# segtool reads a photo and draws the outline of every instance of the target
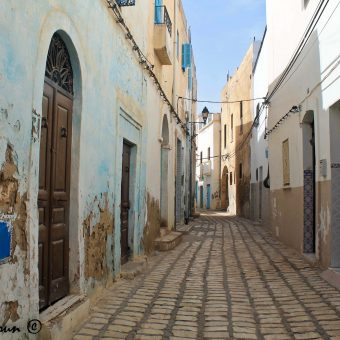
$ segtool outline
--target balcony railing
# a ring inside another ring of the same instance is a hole
[[[164,24],[166,25],[169,32],[170,36],[172,35],[172,23],[166,7],[167,6],[155,6],[155,24]]]
[[[116,0],[119,6],[134,6],[135,4],[135,0]]]

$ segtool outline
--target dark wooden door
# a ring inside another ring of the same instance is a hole
[[[128,235],[129,215],[130,201],[129,197],[130,183],[130,164],[131,150],[131,146],[125,143],[123,144],[122,165],[122,169],[121,192],[121,264],[127,263],[129,254]]]
[[[40,309],[48,306],[67,295],[69,290],[69,280],[68,276],[69,268],[69,203],[70,181],[71,148],[72,114],[72,98],[65,93],[50,81],[46,80],[44,88],[40,151],[38,204],[39,214],[39,281]]]

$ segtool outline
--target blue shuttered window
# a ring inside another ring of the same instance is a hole
[[[155,24],[159,24],[163,23],[162,12],[162,10],[163,0],[155,0]]]
[[[191,59],[192,51],[191,44],[187,43],[186,43],[182,45],[182,68],[184,72],[186,69],[191,67]]]

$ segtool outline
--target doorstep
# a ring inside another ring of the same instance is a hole
[[[84,320],[88,318],[90,311],[90,300],[84,295],[69,295],[56,303],[40,314],[39,318],[42,324],[42,328],[39,334],[39,339],[44,340],[62,340],[71,339],[79,326]]]
[[[173,249],[178,245],[181,243],[183,233],[181,232],[175,231],[171,231],[166,235],[162,237],[156,238],[154,242],[155,245],[155,249],[161,251],[168,251]]]
[[[304,259],[309,265],[313,267],[317,267],[318,265],[318,259],[316,257],[315,253],[303,253],[302,255]]]
[[[321,277],[325,280],[331,285],[339,290],[340,290],[340,268],[329,268],[321,273]]]

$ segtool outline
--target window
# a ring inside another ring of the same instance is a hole
[[[210,146],[208,149],[208,160],[210,160]]]
[[[185,71],[185,70],[191,66],[192,52],[192,48],[191,44],[187,43],[186,43],[182,45],[182,69],[184,73]]]
[[[289,152],[289,141],[287,138],[282,144],[282,153],[283,171],[283,185],[285,186],[290,185],[290,171]]]
[[[230,172],[230,185],[234,184],[233,183],[232,178],[232,172]]]
[[[241,162],[239,165],[239,178],[242,179],[243,175],[243,167]]]
[[[258,167],[256,170],[256,181],[258,181]]]
[[[203,152],[200,152],[200,162],[202,165],[203,156]]]
[[[243,134],[243,103],[241,100],[240,105],[240,134]]]
[[[162,4],[163,6],[162,0],[155,0],[155,24],[159,24],[163,23],[162,12]]]
[[[227,126],[228,125],[224,124],[224,148],[226,148],[227,136],[226,137],[227,131]]]
[[[233,113],[230,118],[230,123],[231,129],[230,132],[231,130],[230,142],[233,142]]]

